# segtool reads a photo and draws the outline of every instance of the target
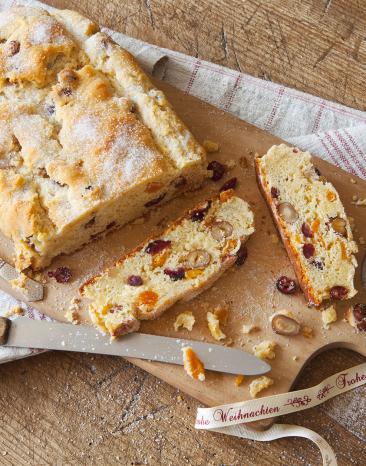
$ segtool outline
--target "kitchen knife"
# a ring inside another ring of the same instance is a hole
[[[20,287],[15,286],[24,296],[27,301],[32,302],[39,301],[43,299],[44,292],[42,284],[25,276],[25,275],[19,272],[12,266],[0,258],[0,278],[6,281],[12,286],[15,285],[11,283],[18,280],[18,281],[24,285]]]
[[[137,333],[131,333],[117,340],[111,340],[109,335],[102,334],[90,326],[75,325],[56,322],[33,320],[23,317],[12,320],[0,317],[0,345],[11,347],[21,347],[58,350],[105,354],[144,359],[182,365],[183,364],[182,347],[191,346],[203,363],[206,369],[225,373],[249,375],[256,375],[265,373],[271,370],[271,366],[264,361],[244,351],[214,344],[194,341],[178,338],[174,338]]]

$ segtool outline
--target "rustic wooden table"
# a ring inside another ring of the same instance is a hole
[[[0,465],[89,465],[140,464],[159,465],[288,465],[319,464],[320,458],[316,447],[302,439],[281,440],[268,444],[236,439],[221,435],[194,431],[193,424],[197,402],[151,376],[118,358],[66,353],[48,353],[0,366]],[[131,0],[122,3],[117,0],[51,0],[50,5],[78,10],[100,23],[135,37],[290,86],[364,110],[366,106],[366,95],[364,91],[366,3],[359,0],[171,0]],[[364,465],[366,441],[366,387],[362,387],[314,409],[284,417],[283,422],[300,424],[315,430],[332,444],[337,454],[340,465]],[[318,356],[303,373],[296,388],[314,385],[328,375],[361,362],[365,359],[346,350],[336,350]]]

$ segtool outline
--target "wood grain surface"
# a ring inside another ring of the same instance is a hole
[[[306,441],[298,439],[278,441],[268,444],[230,438],[218,434],[198,433],[192,428],[197,402],[119,358],[83,355],[49,353],[0,367],[0,464],[8,465],[79,464],[106,464],[279,465],[320,464],[318,450]],[[356,1],[236,1],[130,1],[123,4],[117,0],[105,1],[49,1],[53,6],[74,8],[103,24],[136,37],[291,86],[362,109],[366,106],[361,86],[365,57],[365,47],[362,31],[365,25],[366,5]],[[366,388],[362,387],[314,409],[285,417],[280,421],[300,424],[315,430],[326,438],[335,448],[340,465],[363,465],[366,440],[365,407]],[[336,350],[317,357],[305,371],[297,384],[297,388],[314,385],[328,375],[361,362],[365,358],[345,350]]]

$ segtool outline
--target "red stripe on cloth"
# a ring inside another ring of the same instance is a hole
[[[223,107],[225,111],[228,111],[230,108],[236,93],[243,75],[239,74],[238,74],[233,87],[227,98],[226,102]]]
[[[352,134],[349,133],[347,129],[343,129],[343,131],[347,136],[349,140],[353,145],[361,160],[362,165],[365,169],[366,167],[366,156],[365,154],[359,146],[355,139],[353,138]]]
[[[286,88],[286,95],[292,98],[305,102],[320,105],[321,99],[315,96],[298,93],[290,88]],[[357,114],[352,111],[352,109],[340,108],[337,107],[330,102],[325,102],[324,108],[328,109],[333,112],[343,114],[361,121],[366,122],[366,117]],[[281,86],[275,83],[262,80],[249,75],[243,74],[246,80],[247,81],[253,83],[253,85],[260,88],[264,88],[272,92],[276,92],[272,89],[276,89]],[[218,69],[213,65],[200,62],[200,68],[206,69],[214,73],[230,77],[236,77],[236,73],[234,71]],[[172,54],[173,59],[181,62],[191,64],[192,60],[191,58],[179,57]]]
[[[342,163],[343,167],[347,169],[350,173],[355,174],[356,174],[355,171],[345,155],[343,154],[342,150],[338,147],[337,143],[332,137],[329,133],[326,133],[325,137],[333,148],[336,154]]]
[[[321,118],[323,114],[325,106],[325,102],[323,101],[322,101],[319,107],[319,109],[315,118],[314,124],[312,129],[312,133],[314,133],[318,131],[320,124]]]
[[[358,174],[366,177],[366,171],[365,167],[363,167],[358,158],[358,157],[353,151],[350,146],[338,130],[335,133],[342,146],[346,151],[349,156],[353,161],[355,166],[357,167]]]
[[[276,114],[280,105],[281,100],[285,92],[285,87],[281,86],[278,91],[278,94],[273,106],[266,123],[264,127],[267,131],[270,129],[273,123]]]
[[[185,94],[189,94],[191,90],[193,84],[196,77],[201,64],[200,60],[197,60],[195,63],[185,91]]]
[[[334,157],[331,151],[330,151],[323,138],[321,138],[317,133],[316,135],[319,140],[319,141],[325,150],[329,157],[334,163],[336,166],[340,167],[341,165],[338,160],[338,159]]]

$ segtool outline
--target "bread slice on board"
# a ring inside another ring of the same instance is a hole
[[[182,217],[169,226],[160,236],[149,239],[121,259],[112,267],[91,279],[81,287],[80,293],[91,301],[89,309],[94,323],[115,337],[137,329],[140,320],[157,318],[167,309],[178,301],[191,299],[212,285],[226,269],[235,264],[240,265],[245,261],[246,253],[244,243],[254,231],[253,214],[245,201],[235,196],[233,190],[225,191],[190,210]]]
[[[333,185],[326,180],[312,164],[310,153],[301,151],[296,148],[282,144],[273,147],[263,156],[257,156],[255,162],[256,172],[259,185],[272,214],[302,289],[310,305],[318,306],[326,299],[348,299],[356,294],[353,281],[357,264],[354,255],[357,251],[357,246],[353,239],[350,224],[339,196]]]

